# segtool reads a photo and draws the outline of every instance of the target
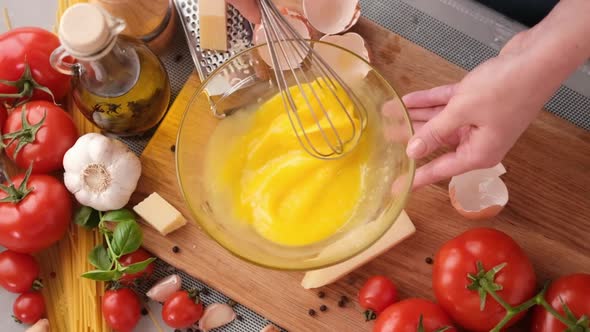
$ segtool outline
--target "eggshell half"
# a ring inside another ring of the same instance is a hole
[[[504,207],[507,203],[509,197],[508,190],[504,182],[499,177],[507,172],[502,163],[491,168],[472,171],[453,177],[449,184],[449,194],[452,206],[463,216],[470,219],[486,219],[496,216]]]
[[[317,42],[314,46],[315,53],[328,63],[343,80],[347,84],[352,85],[356,82],[365,78],[371,68],[368,64],[359,64],[359,61],[352,56],[336,48]],[[343,35],[326,35],[319,40],[336,45],[351,51],[369,62],[369,54],[364,40],[359,34],[353,33],[347,33]]]
[[[359,0],[303,0],[303,7],[304,15],[312,26],[319,31],[323,33],[332,35],[341,33],[346,31],[356,24],[361,14]]]

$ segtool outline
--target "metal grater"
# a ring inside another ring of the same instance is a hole
[[[222,52],[207,50],[202,50],[200,46],[199,27],[198,0],[174,0],[178,12],[182,23],[191,54],[201,80],[205,79],[216,69],[222,64],[233,56],[253,46],[253,27],[234,7],[228,5],[227,19],[228,41],[228,52]]]

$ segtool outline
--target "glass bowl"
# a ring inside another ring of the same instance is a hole
[[[362,135],[375,135],[371,143],[370,161],[366,170],[371,175],[367,181],[368,189],[357,203],[364,208],[333,234],[318,242],[302,245],[282,245],[267,239],[260,235],[249,225],[228,220],[227,213],[232,207],[218,205],[211,190],[207,161],[212,135],[223,121],[242,112],[255,112],[257,108],[278,93],[274,70],[263,61],[266,45],[255,47],[236,55],[211,74],[194,94],[182,118],[177,139],[176,155],[177,173],[182,193],[194,218],[215,241],[235,255],[249,262],[272,269],[289,270],[312,270],[332,265],[348,259],[366,249],[379,239],[393,224],[403,209],[411,187],[415,169],[414,162],[405,155],[406,143],[412,135],[412,127],[406,109],[398,95],[378,71],[363,59],[352,52],[331,44],[320,42],[313,42],[316,49],[320,48],[329,53],[330,63],[359,98],[368,113],[367,130]],[[300,68],[309,75],[316,70],[315,63],[306,59]],[[284,71],[290,84],[294,84],[293,76]],[[313,221],[307,221],[300,227],[313,227]],[[232,190],[239,191],[240,186],[238,182]]]

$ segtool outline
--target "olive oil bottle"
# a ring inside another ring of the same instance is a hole
[[[57,70],[74,76],[72,90],[73,100],[85,117],[105,132],[119,136],[128,136],[141,134],[158,124],[166,112],[170,98],[170,85],[168,76],[163,65],[156,55],[141,40],[118,34],[125,29],[125,22],[112,16],[99,6],[84,3],[71,6],[63,15],[60,23],[59,34],[62,45],[52,53],[51,63]]]

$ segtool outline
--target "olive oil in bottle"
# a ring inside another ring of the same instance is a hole
[[[51,62],[56,69],[74,75],[72,93],[74,102],[87,119],[107,133],[122,136],[128,136],[140,134],[157,125],[166,112],[170,98],[170,86],[168,76],[160,60],[144,43],[136,38],[118,35],[125,27],[125,22],[109,15],[104,9],[92,4],[80,4],[70,7],[61,18],[59,33],[62,46],[53,52]],[[70,57],[76,58],[76,63],[72,64],[65,60]]]

